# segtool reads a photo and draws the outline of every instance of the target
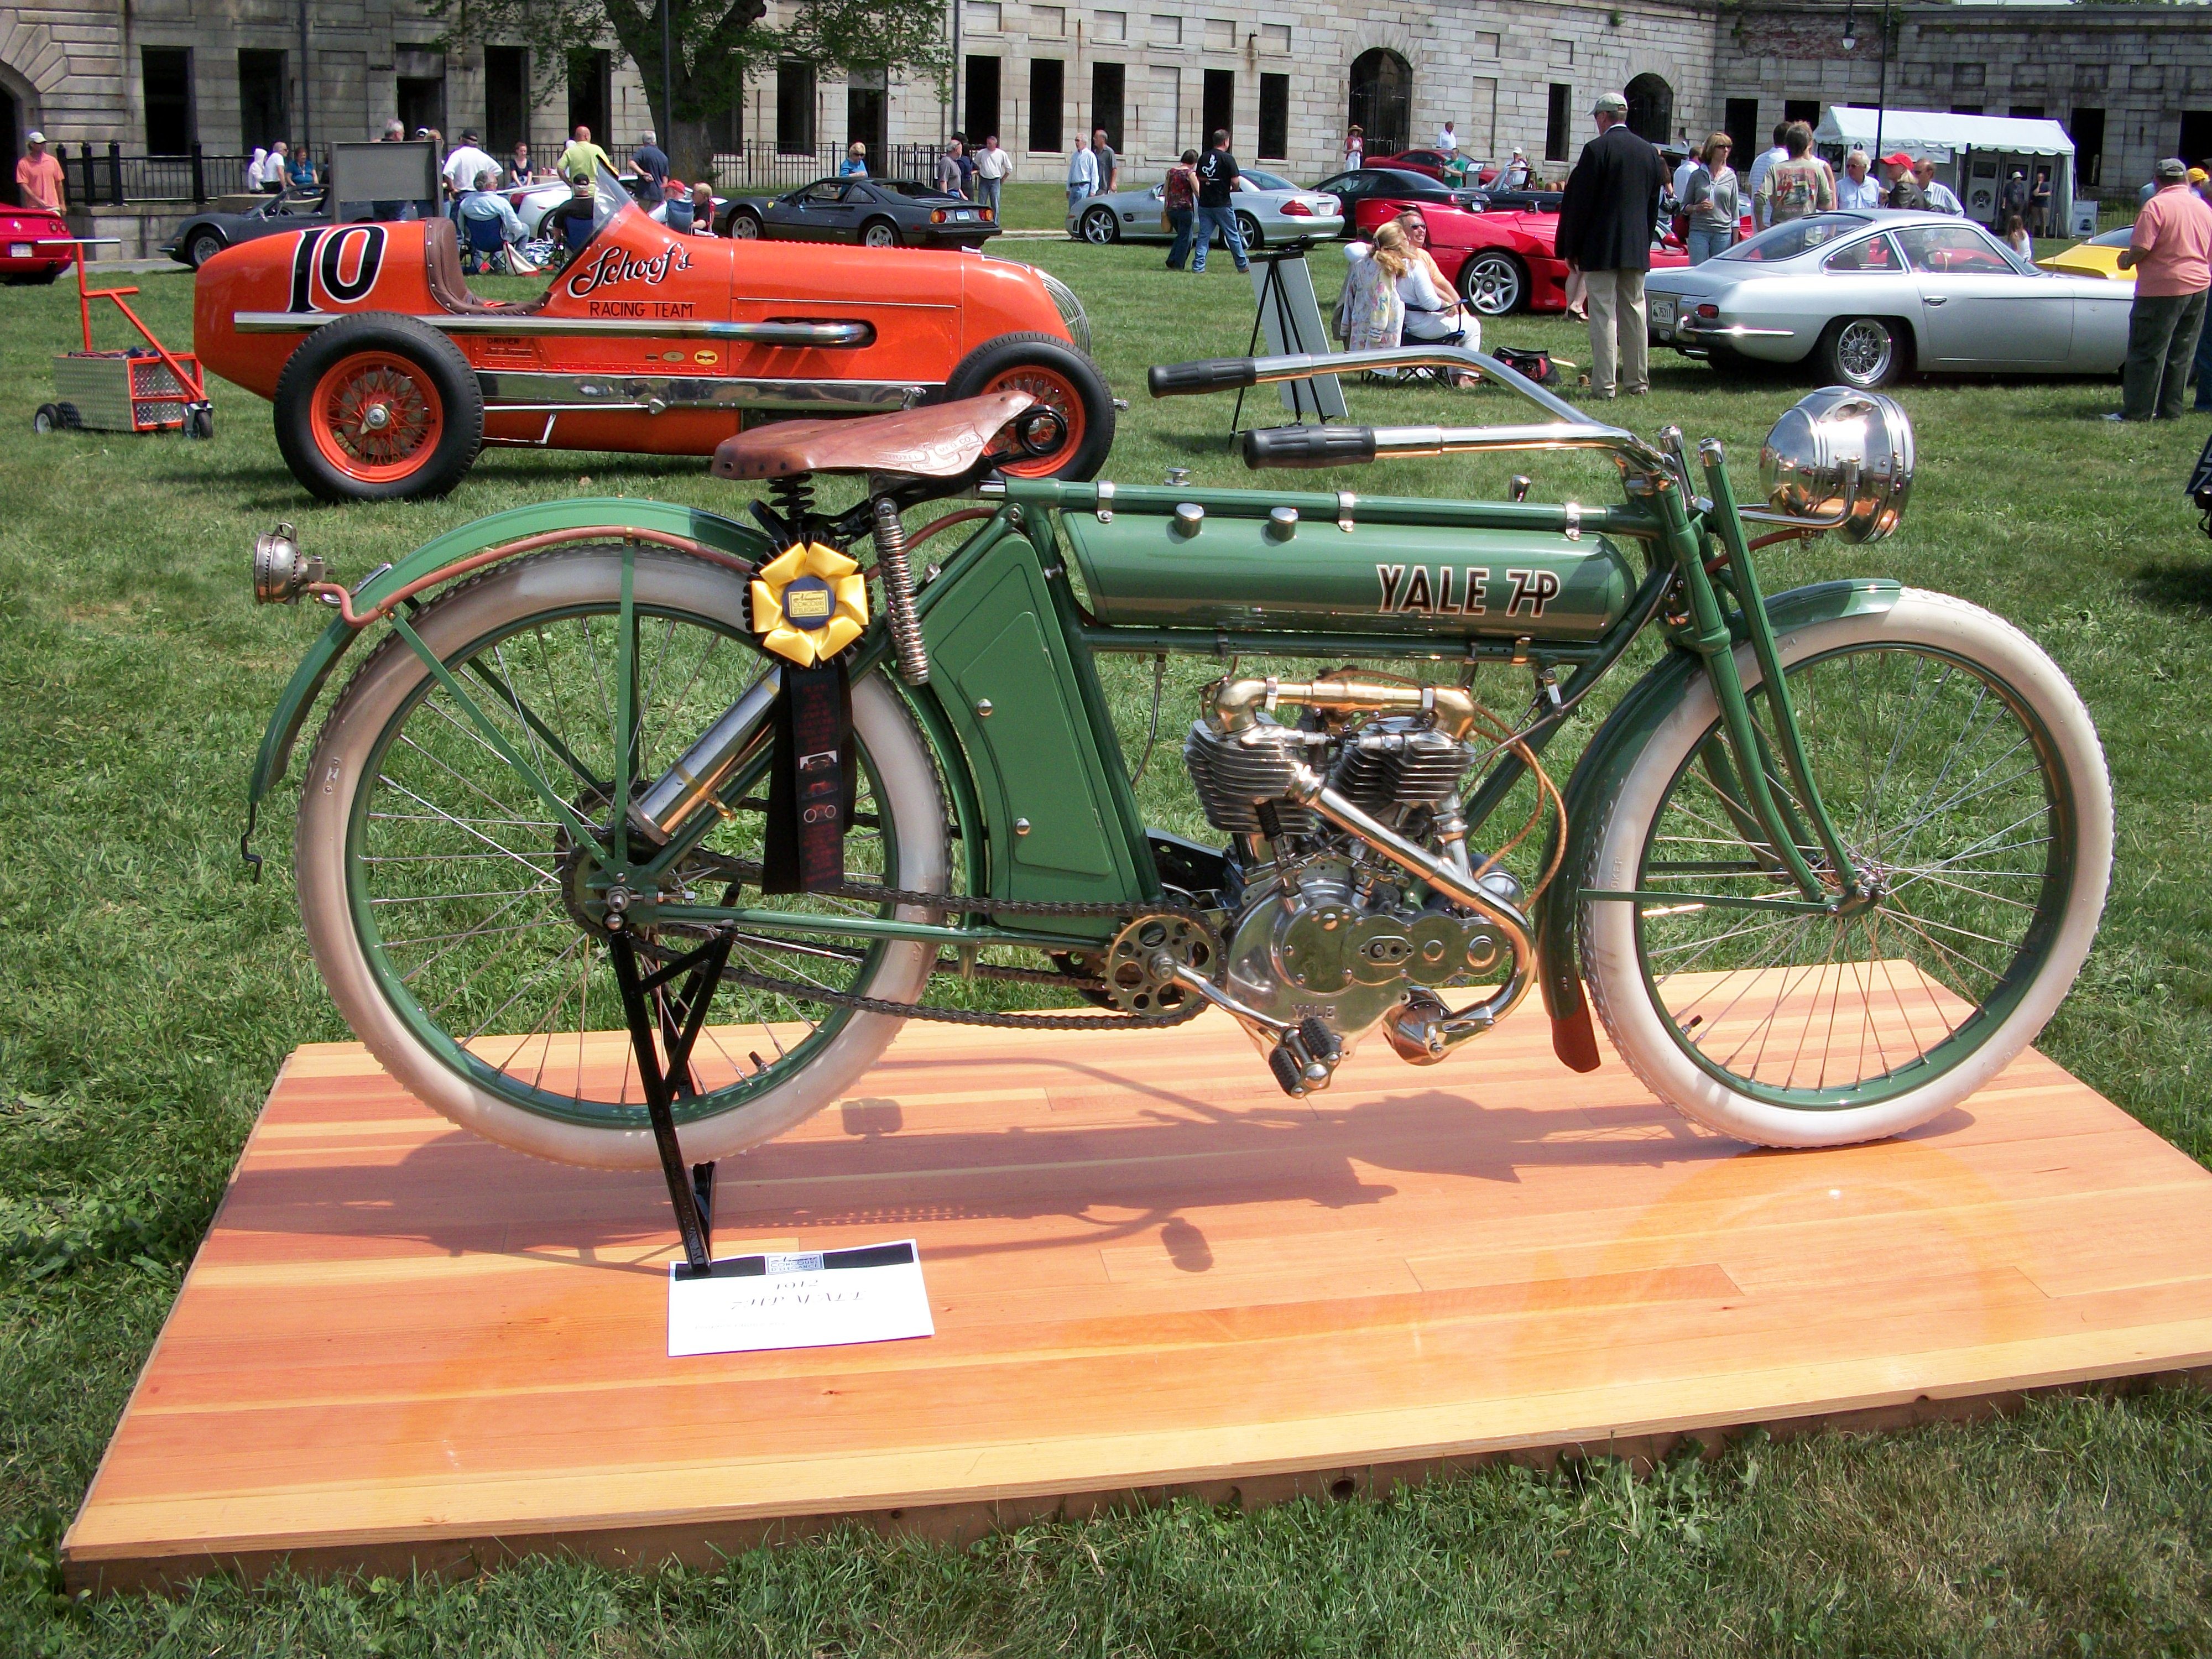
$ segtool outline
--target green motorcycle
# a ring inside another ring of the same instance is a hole
[[[1913,471],[1911,431],[1888,398],[1832,387],[1787,413],[1762,453],[1763,506],[1738,507],[1720,446],[1601,426],[1488,356],[1435,349],[1176,365],[1152,371],[1156,397],[1369,368],[1463,366],[1539,405],[1540,421],[1468,428],[1280,428],[1243,434],[1251,467],[1331,467],[1397,455],[1586,449],[1616,462],[1625,488],[1613,506],[1475,501],[1012,479],[1000,466],[1058,441],[1057,416],[1019,391],[860,421],[784,422],[732,439],[714,471],[768,486],[747,520],[644,501],[567,501],[505,512],[444,536],[347,591],[280,526],[254,555],[261,599],[319,598],[341,612],[294,676],[262,744],[251,798],[266,799],[331,668],[368,632],[380,633],[329,713],[305,770],[295,866],[313,953],[339,1009],[387,1070],[454,1121],[530,1153],[607,1168],[716,1159],[774,1137],[851,1090],[906,1019],[1146,1030],[1218,1009],[1242,1024],[1289,1094],[1316,1091],[1363,1039],[1427,1066],[1488,1031],[1540,983],[1565,1064],[1600,1062],[1585,985],[1620,1055],[1660,1097],[1716,1130],[1768,1146],[1829,1146],[1898,1133],[1959,1103],[2034,1039],[2080,969],[2099,921],[2112,856],[2112,800],[2098,736],[2069,681],[2024,634],[1970,604],[1869,579],[1761,594],[1752,531],[1875,540],[1896,527]],[[1182,746],[1192,787],[1218,839],[1206,845],[1146,829],[1095,665],[1113,652],[1220,659]],[[829,669],[850,710],[830,876],[772,881],[777,791],[824,758],[782,712],[805,674]],[[1650,629],[1666,645],[1555,785],[1542,757],[1592,690]],[[1042,1010],[988,1006],[997,981],[1051,988]],[[849,510],[818,506],[817,478],[866,479]],[[1240,658],[1314,660],[1309,678],[1239,671]],[[967,504],[909,534],[911,509],[957,496]]]

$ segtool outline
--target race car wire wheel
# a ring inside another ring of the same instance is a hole
[[[483,427],[483,394],[474,372],[453,343],[415,318],[381,313],[353,315],[317,328],[286,364],[276,387],[274,413],[278,447],[294,475],[315,495],[328,501],[423,498],[447,492],[469,471],[482,445]]]
[[[437,392],[412,362],[388,353],[369,352],[343,359],[321,376],[311,404],[311,429],[319,451],[338,469],[365,482],[381,483],[417,471],[444,431],[444,408]]]
[[[1011,462],[1001,469],[1011,476],[1084,480],[1094,477],[1111,448],[1115,422],[1113,398],[1094,362],[1065,342],[1042,332],[1004,335],[975,349],[954,368],[943,395],[948,402],[1012,390],[1026,392],[1060,416],[1066,433],[1061,444],[1043,456]]]

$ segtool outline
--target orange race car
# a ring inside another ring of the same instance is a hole
[[[590,235],[542,295],[520,302],[490,302],[468,291],[454,226],[445,218],[313,227],[225,249],[198,270],[194,348],[205,368],[272,400],[279,447],[300,482],[325,500],[432,496],[457,484],[485,444],[705,455],[742,427],[791,416],[862,415],[1008,389],[1027,392],[1060,416],[1060,442],[1007,471],[1085,480],[1101,465],[1112,444],[1115,403],[1089,355],[1089,324],[1073,293],[1042,270],[972,252],[796,246],[673,234],[650,220],[610,174],[599,179]]]

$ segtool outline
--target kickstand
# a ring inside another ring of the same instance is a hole
[[[723,935],[641,977],[635,948],[625,931],[610,933],[610,954],[647,1100],[647,1112],[687,1263],[685,1272],[693,1278],[710,1275],[715,1164],[710,1162],[685,1166],[672,1116],[672,1103],[696,1093],[688,1063],[732,944]],[[647,999],[688,974],[688,981],[680,993],[656,995],[659,1048],[656,1048],[655,1020]]]

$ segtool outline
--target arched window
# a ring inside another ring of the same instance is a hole
[[[1656,74],[1645,73],[1631,79],[1624,90],[1628,106],[1627,125],[1634,134],[1656,145],[1667,144],[1673,137],[1673,90],[1666,81]]]
[[[1386,155],[1407,148],[1413,73],[1405,59],[1390,50],[1377,48],[1365,52],[1354,60],[1351,69],[1348,123],[1363,128],[1367,155]]]

